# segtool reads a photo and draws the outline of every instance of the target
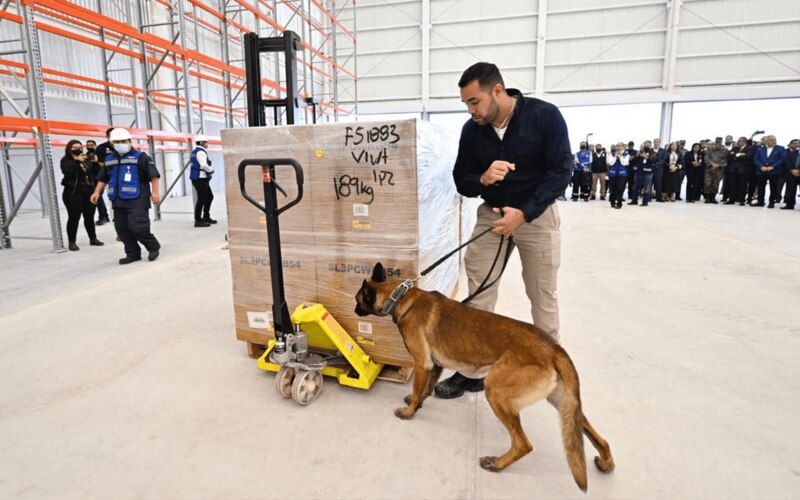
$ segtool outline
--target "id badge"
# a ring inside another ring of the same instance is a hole
[[[131,172],[128,170],[124,175],[124,182],[130,182],[132,178]]]

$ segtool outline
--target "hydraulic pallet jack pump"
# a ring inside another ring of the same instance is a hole
[[[266,351],[259,359],[257,365],[260,369],[277,372],[275,384],[277,390],[283,397],[292,398],[302,406],[314,402],[322,391],[323,375],[336,377],[340,384],[368,390],[384,366],[373,361],[321,304],[305,303],[298,305],[290,317],[285,298],[279,224],[279,215],[299,203],[303,196],[303,167],[293,159],[256,159],[242,161],[238,167],[238,179],[243,197],[265,214],[268,237],[269,262],[272,296],[272,313],[275,338],[269,341]],[[287,193],[276,181],[276,170],[277,166],[290,166],[294,171],[298,192],[294,199],[279,208],[277,202],[277,190],[287,197]],[[263,206],[246,192],[245,172],[247,167],[260,166],[265,202]]]

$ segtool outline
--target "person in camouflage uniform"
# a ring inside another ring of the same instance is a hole
[[[717,137],[714,144],[707,148],[704,161],[706,167],[705,171],[704,184],[705,203],[717,204],[716,195],[719,190],[719,185],[723,178],[728,159],[729,150],[722,145],[722,137]]]

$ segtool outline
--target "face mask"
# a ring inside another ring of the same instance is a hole
[[[602,152],[602,148],[596,148],[596,152],[598,153]]]
[[[587,149],[587,146],[585,145],[581,145],[580,148],[581,152],[582,151]]]
[[[89,153],[93,153],[95,150],[95,148],[87,148],[87,150]]]
[[[650,151],[651,148],[647,147],[644,147],[644,152],[646,152],[646,153]]]
[[[123,155],[127,154],[130,150],[132,145],[128,144],[115,144],[113,145],[115,150],[118,154]]]
[[[80,149],[73,149],[71,151],[73,155],[77,156],[83,153],[84,152]]]

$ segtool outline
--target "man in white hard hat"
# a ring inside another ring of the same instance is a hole
[[[198,134],[195,138],[195,143],[196,147],[192,151],[190,160],[191,164],[190,179],[197,193],[197,201],[195,207],[195,227],[208,227],[212,224],[216,224],[218,222],[210,217],[210,207],[214,197],[210,187],[210,181],[214,172],[207,154],[208,140],[206,136]]]
[[[148,251],[148,261],[154,261],[159,257],[160,244],[150,230],[149,210],[152,202],[157,204],[160,200],[158,180],[160,176],[153,161],[147,154],[132,148],[131,134],[125,129],[116,127],[109,135],[110,148],[104,160],[104,166],[97,178],[98,183],[90,199],[93,203],[97,203],[101,192],[105,187],[114,210],[114,222],[117,233],[124,244],[126,257],[119,259],[120,264],[127,264],[141,260],[140,242]]]

